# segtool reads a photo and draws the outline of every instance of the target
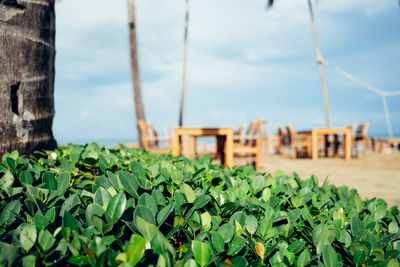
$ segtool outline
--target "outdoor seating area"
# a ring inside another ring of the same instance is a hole
[[[367,131],[369,126],[368,122],[354,126],[327,128],[314,128],[307,130],[295,131],[292,126],[278,127],[276,135],[269,135],[263,128],[267,120],[259,119],[250,122],[247,126],[243,125],[235,129],[231,127],[176,127],[172,134],[165,125],[165,136],[159,136],[155,128],[151,123],[138,120],[138,127],[142,133],[143,148],[153,153],[165,154],[170,152],[175,155],[183,155],[189,158],[198,158],[206,155],[227,167],[242,165],[253,165],[256,170],[261,170],[262,157],[269,154],[276,154],[289,159],[296,159],[305,158],[316,160],[323,158],[335,158],[349,160],[353,158],[366,158],[368,152],[382,152],[399,146],[400,138],[380,139],[373,137],[369,140]],[[215,138],[215,142],[199,142],[203,137]],[[127,147],[138,147],[138,144],[126,144]]]

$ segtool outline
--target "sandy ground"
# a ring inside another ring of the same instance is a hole
[[[264,154],[262,158],[262,165],[261,170],[266,171],[272,174],[279,169],[288,174],[295,172],[303,179],[309,178],[314,173],[318,178],[321,185],[327,176],[329,183],[339,186],[346,185],[350,188],[356,188],[362,197],[371,198],[375,197],[382,198],[387,201],[389,207],[396,205],[400,207],[400,152],[384,153],[374,153],[370,152],[366,159],[359,158],[355,158],[349,161],[338,158],[324,158],[313,161],[310,159],[291,159],[277,155]]]

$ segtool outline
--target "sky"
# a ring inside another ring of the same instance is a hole
[[[326,126],[319,76],[316,62],[307,0],[278,0],[272,9],[266,10],[266,0],[190,0],[190,16],[184,126],[231,126],[235,128],[261,118],[268,120],[263,129],[270,134],[275,134],[278,126],[292,125],[296,131]],[[126,0],[63,0],[56,3],[56,65],[55,98],[56,115],[53,126],[54,137],[62,144],[68,142],[81,143],[96,141],[101,143],[134,140],[137,135],[133,99],[133,87],[131,77]],[[366,122],[370,122],[369,135],[388,136],[381,97],[340,75],[332,66],[337,66],[365,82],[385,91],[400,91],[400,7],[398,0],[319,0],[313,2],[319,42],[324,60],[329,63],[325,68],[332,125],[338,127]],[[135,0],[140,75],[146,120],[153,123],[159,135],[165,135],[164,124],[173,129],[178,123],[182,70],[182,57],[184,22],[184,0]],[[400,136],[400,95],[387,98],[394,134]]]

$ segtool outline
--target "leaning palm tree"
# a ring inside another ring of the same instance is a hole
[[[325,80],[325,79],[322,54],[320,48],[317,36],[316,29],[315,20],[314,16],[312,3],[311,0],[307,0],[308,2],[309,12],[311,20],[313,37],[317,63],[320,76],[321,85],[324,107],[325,115],[327,127],[330,128],[331,126],[330,114],[329,109],[329,104],[327,88]],[[272,7],[275,1],[273,0],[268,0],[267,3],[267,8],[268,8]]]
[[[131,71],[133,83],[134,101],[136,117],[136,122],[141,121],[139,120],[145,121],[144,109],[143,104],[141,90],[140,76],[138,58],[136,32],[135,9],[134,0],[127,0],[128,10],[128,14],[129,24],[128,22],[129,30],[130,49],[131,61]],[[139,127],[139,125],[137,122],[138,137],[139,144],[143,147],[143,138],[142,133]]]
[[[182,73],[182,77],[181,98],[180,106],[179,119],[179,126],[183,126],[184,105],[185,92],[186,88],[186,71],[187,51],[187,41],[188,37],[189,17],[189,0],[185,0],[186,11],[185,16],[184,40],[183,47],[183,56]]]
[[[0,155],[16,149],[22,154],[27,156],[39,149],[52,149],[57,145],[52,132],[52,126],[54,114],[54,78],[55,72],[54,68],[55,54],[55,0],[30,1],[0,0],[0,7],[0,129]]]

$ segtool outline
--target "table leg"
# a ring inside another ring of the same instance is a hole
[[[233,166],[233,135],[232,131],[230,131],[226,134],[225,143],[225,166],[229,168],[232,168]]]
[[[182,155],[181,154],[181,137],[179,133],[175,130],[174,135],[173,153],[173,155],[178,156]]]
[[[349,129],[346,129],[345,135],[344,139],[345,137],[345,158],[346,160],[350,160],[351,158],[351,134]]]
[[[312,130],[312,160],[317,160],[318,158],[318,134],[316,130]]]

